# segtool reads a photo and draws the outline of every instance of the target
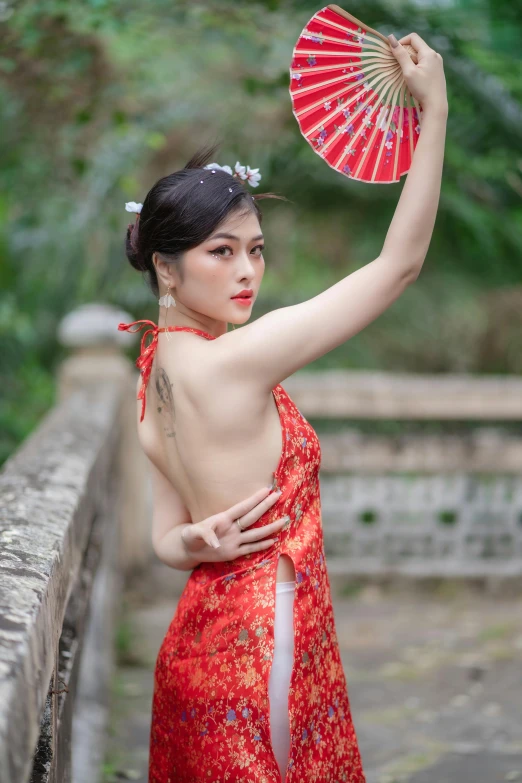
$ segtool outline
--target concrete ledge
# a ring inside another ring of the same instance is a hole
[[[438,375],[358,371],[352,370],[331,370],[318,373],[306,371],[296,373],[284,381],[284,386],[298,407],[309,417],[380,419],[485,420],[522,420],[522,379],[517,376],[452,374]]]

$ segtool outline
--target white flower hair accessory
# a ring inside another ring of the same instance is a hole
[[[204,166],[203,168],[213,170],[219,169],[224,171],[237,178],[248,181],[249,184],[253,187],[257,187],[261,178],[259,172],[259,168],[251,169],[249,165],[245,166],[241,165],[239,161],[237,161],[234,168],[234,173],[229,165],[222,166],[216,163],[211,163]]]
[[[132,202],[129,202],[125,203],[125,207],[126,211],[135,213],[140,214],[142,209],[143,204],[134,202],[130,201]]]

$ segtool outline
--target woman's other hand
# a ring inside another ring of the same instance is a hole
[[[192,555],[202,562],[229,561],[244,555],[268,549],[276,540],[265,536],[278,533],[288,520],[288,516],[277,519],[271,523],[252,530],[247,529],[275,504],[281,495],[280,491],[271,492],[271,488],[264,488],[224,511],[211,516],[199,522],[187,525],[183,531],[181,538],[188,555]],[[242,530],[235,521],[239,520]]]
[[[397,46],[393,46],[396,37],[390,34],[389,38],[392,52],[401,66],[406,84],[413,95],[422,105],[423,109],[428,105],[442,106],[447,105],[446,81],[444,73],[442,56],[434,50],[416,33],[413,32],[397,41]],[[406,47],[410,45],[415,51],[417,63],[413,61]]]

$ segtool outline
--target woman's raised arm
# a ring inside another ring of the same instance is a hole
[[[346,341],[374,320],[394,302],[410,283],[416,280],[424,261],[432,235],[439,199],[448,108],[442,58],[413,32],[401,40],[404,44],[409,43],[417,50],[418,63],[414,64],[406,50],[400,43],[395,51],[409,89],[423,105],[422,129],[399,201],[379,256],[318,295],[302,303],[275,310],[249,324],[221,336],[214,346],[218,367],[228,379],[241,378],[243,383],[247,378],[269,390],[293,373]]]

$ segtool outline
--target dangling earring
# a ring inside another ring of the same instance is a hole
[[[170,284],[168,284],[167,294],[161,297],[158,301],[159,305],[167,308],[172,305],[172,306],[176,306],[176,303],[174,299],[170,294]]]
[[[160,306],[164,306],[166,310],[171,306],[176,306],[176,302],[170,293],[170,284],[169,282],[166,294],[159,298],[158,302]],[[170,341],[169,333],[166,329],[167,340]],[[166,328],[166,322],[167,314],[165,311],[165,320],[164,325]]]

